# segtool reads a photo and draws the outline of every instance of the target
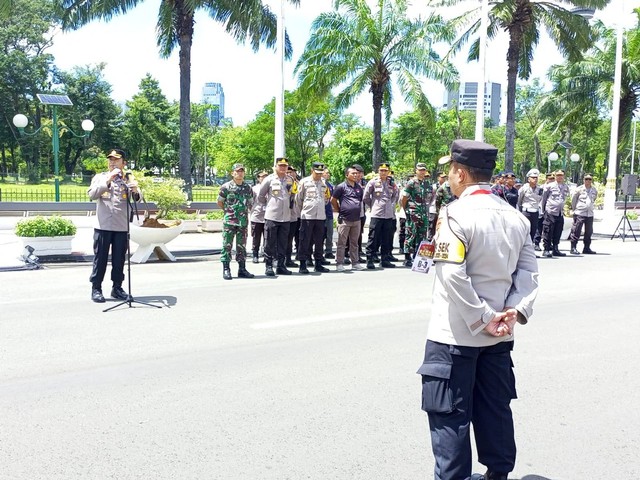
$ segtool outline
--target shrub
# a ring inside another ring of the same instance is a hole
[[[634,211],[628,211],[626,214],[627,219],[632,220],[637,220],[638,218],[638,214]]]
[[[184,185],[184,181],[180,179],[170,178],[165,178],[159,179],[148,177],[139,178],[136,176],[143,194],[145,201],[154,202],[158,208],[157,218],[166,218],[167,213],[171,210],[177,210],[188,203],[186,195],[182,189]]]
[[[222,220],[224,217],[224,211],[222,210],[213,210],[206,213],[205,218],[208,220]]]
[[[45,237],[68,236],[76,234],[77,229],[72,221],[58,216],[54,216],[46,218],[40,216],[18,222],[15,228],[16,235],[20,237]]]

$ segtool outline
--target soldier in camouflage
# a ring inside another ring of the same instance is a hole
[[[429,206],[431,202],[433,194],[432,186],[427,177],[427,169],[425,163],[418,163],[416,166],[416,173],[415,177],[408,181],[404,189],[404,194],[401,200],[401,205],[404,209],[406,213],[406,238],[404,247],[405,257],[404,266],[411,267],[415,253],[421,241],[426,240],[429,223]]]
[[[452,193],[446,174],[439,174],[445,179],[436,190],[434,197],[435,214],[429,226],[429,239],[433,238],[439,214],[441,207],[448,204],[456,198]],[[440,162],[447,158],[448,157],[441,157]]]
[[[245,170],[243,164],[237,163],[233,165],[232,180],[222,185],[220,189],[217,204],[224,210],[223,229],[222,235],[223,239],[223,250],[221,256],[221,261],[223,265],[223,277],[226,281],[232,279],[230,268],[231,253],[234,237],[236,242],[236,260],[239,265],[238,278],[251,278],[255,276],[246,270],[246,249],[248,220],[253,201],[253,190],[244,180]]]

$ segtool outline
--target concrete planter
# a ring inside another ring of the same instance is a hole
[[[201,219],[201,227],[202,231],[211,232],[222,232],[223,228],[223,220],[217,220]]]
[[[45,237],[19,237],[24,247],[28,245],[34,248],[34,255],[41,257],[43,256],[62,255],[68,255],[72,253],[72,242],[75,236],[69,236]]]
[[[131,257],[131,261],[137,263],[145,263],[149,258],[152,253],[156,253],[158,259],[163,260],[176,261],[175,256],[167,249],[166,244],[177,237],[183,230],[185,224],[182,223],[168,228],[157,228],[143,227],[133,224],[130,225],[130,235],[131,241],[135,242],[138,246],[137,250]]]
[[[201,220],[197,219],[190,219],[186,220],[181,220],[183,227],[182,233],[200,233],[201,231]]]

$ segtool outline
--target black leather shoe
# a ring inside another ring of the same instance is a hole
[[[299,268],[299,273],[302,274],[308,274],[310,273],[307,267],[306,262],[301,262],[301,264]]]
[[[552,252],[550,251],[545,250],[543,253],[543,257],[550,258],[554,257],[553,256]]]
[[[272,266],[271,264],[267,264],[265,270],[265,275],[268,277],[274,277],[276,276]]]
[[[122,287],[118,286],[114,286],[111,291],[111,297],[115,299],[122,300],[128,300],[129,297]]]
[[[99,303],[103,303],[106,301],[102,293],[99,289],[93,288],[92,291],[91,298],[93,302]]]
[[[381,263],[381,267],[386,268],[395,268],[396,266],[396,265],[387,260],[383,260]]]
[[[317,261],[315,262],[314,271],[317,272],[322,273],[326,273],[330,271],[329,269],[323,266],[323,261]]]
[[[290,275],[293,273],[284,266],[278,266],[276,269],[276,273],[279,275]]]
[[[325,258],[330,259],[335,259],[335,255],[332,253],[326,253],[324,256]]]
[[[597,253],[589,248],[584,248],[582,252],[584,254],[595,254]]]
[[[293,261],[291,260],[287,260],[285,264],[286,267],[293,268],[297,268],[299,265]]]
[[[562,257],[566,256],[566,254],[562,252],[561,253],[558,249],[554,249],[553,251],[553,255],[555,256]]]
[[[367,263],[366,268],[370,270],[375,270],[376,268],[374,263],[373,260],[368,260]]]
[[[320,261],[321,265],[330,265],[331,263],[330,261],[326,260],[325,261],[324,259]]]
[[[579,251],[574,247],[572,247],[570,251],[571,254],[574,255],[579,255]]]
[[[400,260],[392,255],[388,255],[386,259],[387,261],[394,262],[399,262]]]

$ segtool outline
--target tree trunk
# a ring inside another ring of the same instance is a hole
[[[535,158],[536,168],[540,171],[542,171],[541,167],[542,165],[542,155],[541,151],[540,142],[537,134],[536,133],[533,137],[534,148],[535,154]]]
[[[383,86],[379,84],[372,84],[371,89],[373,97],[373,154],[372,163],[373,171],[376,172],[379,165],[382,161],[381,136],[381,115],[383,95]]]
[[[521,41],[519,32],[516,30],[511,30],[508,50],[507,55],[507,62],[508,66],[507,73],[507,111],[506,122],[505,145],[505,171],[513,171],[514,165],[515,120],[516,81],[517,81],[520,46]]]
[[[179,153],[180,161],[179,168],[181,178],[185,181],[184,189],[188,196],[188,200],[192,200],[191,164],[190,155],[190,82],[191,50],[194,26],[194,21],[193,12],[187,12],[183,1],[181,0],[175,3],[178,14],[179,59],[180,79],[180,136]]]

